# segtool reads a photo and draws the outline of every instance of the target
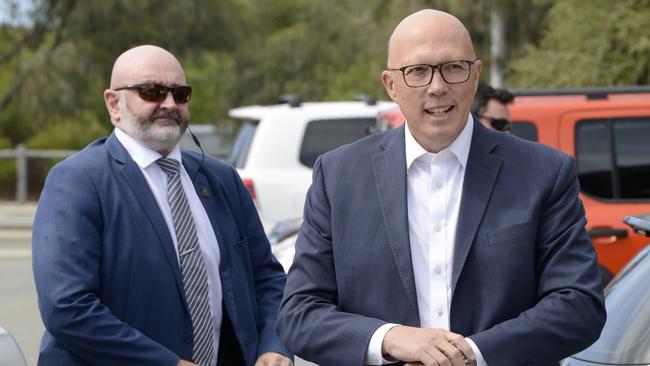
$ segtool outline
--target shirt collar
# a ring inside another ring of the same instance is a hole
[[[163,156],[159,153],[147,147],[138,140],[116,127],[114,131],[116,137],[124,147],[132,158],[141,169],[145,169],[155,162]],[[179,146],[177,144],[166,157],[169,158],[174,159],[182,163],[182,158]]]
[[[465,168],[467,163],[473,132],[473,126],[474,122],[470,114],[468,116],[467,123],[457,138],[446,148],[436,154],[427,152],[414,138],[408,127],[408,121],[406,121],[405,132],[405,146],[407,174],[413,162],[423,155],[435,156],[441,153],[446,152],[450,153],[457,158],[463,168]]]

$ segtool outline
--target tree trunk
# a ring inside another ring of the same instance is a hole
[[[498,3],[492,2],[490,11],[491,31],[491,53],[490,76],[490,82],[493,87],[498,88],[505,88],[505,83],[504,63],[505,55],[505,47],[504,18],[501,12],[501,9]]]

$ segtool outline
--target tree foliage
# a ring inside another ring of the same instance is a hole
[[[342,99],[361,92],[380,96],[384,95],[378,76],[385,59],[385,40],[395,21],[415,9],[425,7],[424,1],[395,2],[378,0],[341,0],[334,5],[325,0],[183,0],[174,2],[115,0],[92,2],[77,0],[34,0],[35,8],[29,26],[0,25],[0,135],[5,144],[27,143],[53,147],[79,148],[81,141],[88,141],[111,130],[101,94],[108,85],[112,63],[122,51],[139,44],[155,44],[168,49],[179,58],[195,91],[191,107],[193,122],[216,123],[225,119],[228,109],[238,105],[256,103],[273,103],[280,94],[294,93],[305,99]],[[15,8],[15,0],[0,0],[6,3]]]
[[[523,57],[512,60],[511,67],[511,79],[516,87],[568,87],[591,86],[638,85],[650,84],[650,34],[647,30],[650,17],[650,0],[640,0],[610,1],[606,0],[566,0],[556,2],[549,11],[544,24],[545,32],[539,44],[529,44]]]
[[[179,58],[194,89],[191,107],[193,123],[221,123],[227,120],[227,110],[235,106],[259,103],[273,103],[281,94],[295,94],[307,100],[342,100],[363,93],[386,99],[379,75],[385,65],[387,40],[396,23],[414,10],[432,7],[452,12],[467,24],[484,65],[484,80],[490,63],[490,9],[497,6],[505,16],[509,86],[526,87],[647,84],[649,80],[650,34],[645,30],[650,14],[650,0],[480,0],[337,0],[182,0],[170,2],[155,0],[104,0],[99,2],[76,0],[32,0],[36,3],[28,25],[0,24],[0,145],[11,146],[20,143],[41,147],[78,148],[99,135],[108,133],[111,128],[101,94],[108,85],[112,63],[122,51],[139,44],[155,44],[167,48]],[[0,0],[9,5],[4,8],[14,9],[17,0]]]

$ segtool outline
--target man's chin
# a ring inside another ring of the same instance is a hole
[[[161,127],[153,128],[150,132],[150,136],[144,141],[147,146],[152,149],[156,151],[169,151],[173,149],[180,140],[182,136],[180,126],[174,125],[175,126]]]
[[[181,127],[177,124],[172,125],[162,126],[156,126],[151,129],[152,138],[157,139],[161,141],[170,141],[175,140],[179,141],[182,135]]]
[[[179,139],[169,140],[151,139],[149,140],[143,141],[143,144],[152,150],[161,153],[169,153],[178,143]]]

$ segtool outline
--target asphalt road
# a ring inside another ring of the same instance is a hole
[[[31,265],[31,217],[33,209],[16,206],[6,208],[4,204],[0,204],[0,326],[11,333],[21,348],[28,366],[35,366],[37,362],[40,339],[44,328],[39,315]],[[311,363],[297,359],[295,366],[315,366]]]
[[[36,364],[40,339],[44,328],[38,312],[35,288],[33,278],[29,249],[31,237],[28,232],[17,230],[1,230],[0,235],[0,326],[12,334],[22,350],[28,365],[32,366]]]

